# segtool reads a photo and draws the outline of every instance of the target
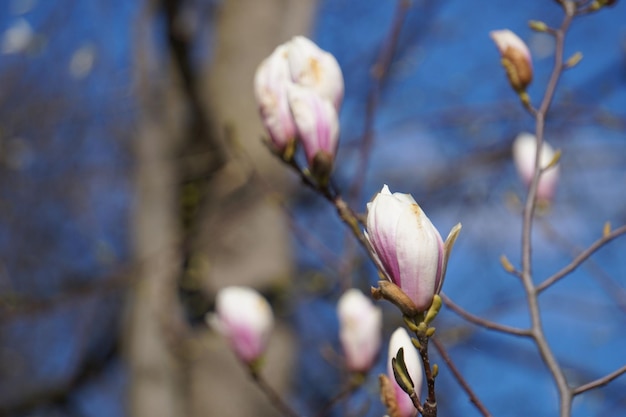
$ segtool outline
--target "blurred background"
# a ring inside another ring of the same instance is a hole
[[[388,76],[382,85],[373,121],[374,144],[365,171],[361,168],[366,109],[373,86],[371,71],[392,26],[397,2],[338,0],[94,0],[87,2],[28,0],[4,0],[0,8],[0,416],[278,416],[221,340],[202,320],[212,308],[216,291],[227,285],[252,285],[268,297],[279,320],[270,345],[265,375],[303,415],[315,415],[345,383],[337,334],[336,300],[349,285],[368,290],[378,277],[325,200],[300,186],[296,177],[266,151],[252,91],[252,76],[261,60],[293,35],[306,34],[337,57],[344,73],[346,94],[341,115],[341,141],[334,181],[358,211],[386,182],[393,191],[412,193],[444,237],[459,220],[464,227],[451,258],[444,292],[467,310],[498,322],[519,326],[529,325],[522,285],[500,268],[500,254],[519,264],[522,199],[525,191],[515,173],[509,149],[518,132],[534,130],[534,123],[510,89],[488,31],[509,27],[528,43],[534,58],[535,79],[528,92],[538,105],[552,67],[553,38],[526,28],[530,18],[559,26],[563,10],[554,1],[508,2],[447,0],[411,2]],[[562,151],[561,180],[552,207],[538,217],[533,244],[535,279],[538,283],[571,261],[574,255],[598,238],[606,221],[618,226],[626,222],[626,5],[620,1],[616,6],[574,21],[566,42],[565,55],[582,52],[584,61],[564,75],[548,119],[546,139]],[[626,363],[626,240],[617,239],[540,297],[548,337],[571,382],[578,385],[604,375]],[[554,416],[557,410],[556,391],[532,344],[475,328],[444,309],[436,321],[438,335],[479,397],[495,416]],[[607,387],[584,394],[574,401],[574,416],[622,416],[626,414],[626,379],[617,379]],[[384,346],[379,363],[360,391],[328,413],[335,416],[382,416],[377,380],[387,353]],[[440,415],[479,415],[436,354],[441,370],[438,385]],[[395,310],[383,303],[386,337],[402,322]]]

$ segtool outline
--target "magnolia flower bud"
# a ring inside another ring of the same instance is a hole
[[[330,102],[319,95],[313,90],[305,88],[292,83],[288,88],[288,99],[302,145],[304,149],[309,166],[312,172],[318,179],[327,178],[331,171],[338,145],[339,131],[339,124],[337,112]]]
[[[382,315],[380,309],[373,305],[370,299],[357,289],[350,289],[344,293],[339,300],[337,309],[340,323],[340,339],[346,359],[347,368],[351,371],[358,372],[364,372],[370,369],[379,351],[381,343]]]
[[[394,376],[392,366],[392,358],[395,358],[400,348],[404,349],[404,360],[409,375],[413,383],[413,387],[419,398],[423,382],[423,376],[422,367],[418,353],[412,343],[409,335],[404,328],[399,328],[395,330],[390,339],[387,366],[387,373],[395,389],[395,393],[398,417],[411,417],[415,416],[417,412],[410,398],[397,383]]]
[[[368,206],[366,237],[369,241],[381,266],[393,283],[400,287],[413,302],[418,311],[425,311],[431,305],[434,294],[440,292],[444,277],[449,253],[460,230],[460,225],[455,226],[447,238],[445,245],[439,233],[410,194],[392,193],[386,185]]]
[[[254,86],[255,94],[263,123],[268,132],[275,151],[282,154],[294,143],[296,135],[296,128],[291,113],[287,96],[287,87],[291,82],[291,76],[287,59],[288,49],[284,44],[277,47],[271,55],[262,62],[255,73]]]
[[[216,298],[216,314],[207,315],[208,324],[225,337],[238,358],[248,365],[254,365],[265,352],[269,336],[273,326],[273,314],[269,304],[259,293],[250,288],[233,286],[225,288],[219,291]]]
[[[525,185],[529,186],[532,181],[535,170],[535,159],[537,147],[537,138],[532,134],[524,132],[518,135],[515,140],[513,146],[513,159],[520,178]],[[544,172],[540,178],[537,190],[537,198],[541,201],[551,201],[554,195],[558,181],[559,173],[558,163]],[[551,146],[544,140],[542,144],[539,164],[543,170],[551,163],[555,157],[555,152]]]
[[[338,112],[343,97],[344,89],[344,83],[342,73],[338,63],[333,55],[320,49],[317,45],[310,40],[302,36],[296,36],[289,43],[289,51],[288,58],[292,79],[297,84],[313,90],[323,98],[332,102]]]
[[[516,34],[506,28],[505,30],[490,31],[490,36],[496,44],[502,58],[502,64],[505,68],[510,84],[516,91],[520,92],[525,90],[532,80],[533,76],[533,70],[531,54],[527,46]]]

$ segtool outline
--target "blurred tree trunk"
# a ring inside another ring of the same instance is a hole
[[[214,22],[216,42],[210,67],[194,73],[191,87],[197,96],[193,99],[184,66],[173,64],[165,69],[159,62],[163,55],[155,43],[154,30],[156,6],[148,7],[137,28],[137,90],[143,112],[137,134],[136,151],[137,160],[135,221],[137,280],[130,302],[126,349],[131,371],[129,398],[130,415],[138,417],[226,415],[230,416],[275,415],[275,410],[252,384],[221,338],[210,332],[189,327],[178,296],[181,283],[181,266],[192,259],[204,258],[198,282],[186,282],[202,293],[212,295],[220,288],[229,285],[250,285],[263,289],[290,276],[290,250],[288,232],[279,206],[270,204],[267,193],[272,191],[250,181],[250,169],[234,156],[232,139],[236,140],[265,181],[281,189],[286,186],[282,167],[272,159],[260,140],[262,134],[252,90],[253,75],[257,65],[279,44],[296,34],[307,32],[314,6],[311,0],[240,0],[220,2]],[[205,203],[199,208],[191,237],[181,231],[179,186],[189,180],[185,176],[194,170],[185,165],[185,160],[202,161],[200,169],[208,170],[206,181],[193,183],[202,187]],[[280,389],[285,389],[292,356],[290,333],[280,323],[271,342],[267,371],[268,379]],[[189,115],[198,111],[206,112],[199,119],[205,130],[189,129]],[[163,7],[177,7],[176,1],[164,0]],[[181,60],[173,50],[172,61]],[[195,157],[210,153],[208,160]],[[233,136],[224,137],[228,126]],[[209,140],[198,148],[193,143]],[[222,158],[215,158],[215,152],[223,152]],[[174,51],[176,39],[170,39]]]

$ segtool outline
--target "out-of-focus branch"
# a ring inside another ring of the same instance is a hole
[[[448,354],[442,342],[438,340],[438,338],[433,337],[430,339],[459,384],[466,393],[472,403],[484,417],[491,417],[491,414],[484,404],[480,400],[474,392],[469,384],[462,375]]]
[[[562,3],[565,15],[560,27],[551,33],[556,39],[554,65],[542,102],[536,112],[531,112],[535,117],[535,133],[537,141],[535,159],[535,171],[529,189],[523,213],[522,240],[522,270],[521,278],[526,294],[531,323],[531,333],[541,357],[552,376],[559,392],[559,403],[560,417],[569,417],[571,413],[571,408],[573,396],[564,373],[546,339],[543,328],[538,300],[538,292],[533,281],[532,270],[532,249],[531,238],[534,215],[536,209],[538,185],[542,173],[540,161],[542,146],[544,138],[545,120],[559,81],[565,68],[564,59],[564,45],[565,35],[575,15],[576,7],[574,1],[567,0]]]
[[[612,381],[618,377],[626,373],[626,365],[625,365],[613,372],[605,376],[575,388],[572,392],[574,396],[581,394],[585,392],[605,385]]]
[[[443,293],[439,293],[445,305],[464,319],[481,327],[507,334],[526,337],[532,337],[532,332],[528,329],[522,329],[504,325],[493,322],[470,313],[452,301],[448,296]]]
[[[359,150],[359,155],[356,172],[355,179],[350,188],[348,194],[348,202],[353,205],[359,202],[366,177],[365,173],[369,164],[369,159],[374,140],[374,122],[381,91],[392,63],[398,42],[401,30],[406,19],[408,11],[411,6],[411,1],[407,0],[398,0],[394,18],[387,37],[379,52],[378,58],[371,70],[372,81],[367,101],[363,135]]]
[[[582,252],[569,264],[553,275],[545,280],[543,282],[536,286],[537,293],[540,293],[572,272],[576,269],[598,250],[614,239],[626,233],[626,225],[624,225],[603,236]]]

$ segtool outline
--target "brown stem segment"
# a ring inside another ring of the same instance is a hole
[[[538,300],[538,291],[533,281],[532,272],[532,250],[531,238],[533,221],[536,205],[538,184],[542,173],[540,166],[540,156],[543,140],[546,116],[564,68],[563,56],[565,35],[575,15],[576,7],[574,2],[568,0],[563,2],[565,16],[559,29],[554,32],[556,43],[554,65],[541,105],[535,114],[537,146],[535,158],[535,172],[528,193],[523,215],[522,238],[522,271],[521,278],[526,294],[531,321],[531,333],[542,359],[552,376],[559,392],[559,403],[560,417],[570,417],[573,396],[564,373],[546,339],[543,328]]]
[[[249,373],[256,384],[261,390],[273,405],[279,410],[282,415],[289,417],[300,417],[298,413],[289,406],[282,398],[269,384],[263,377],[261,373],[251,368]]]
[[[472,390],[469,384],[464,378],[448,354],[443,343],[436,338],[431,338],[432,341],[435,347],[461,387],[466,393],[472,403],[484,417],[491,417],[492,415]]]

